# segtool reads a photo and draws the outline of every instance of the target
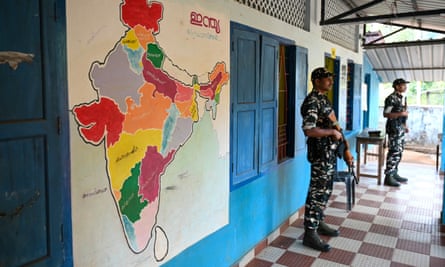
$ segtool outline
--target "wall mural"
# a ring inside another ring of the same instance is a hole
[[[179,79],[165,68],[165,64],[176,67],[181,71],[163,49],[156,37],[161,31],[164,7],[161,2],[142,0],[124,0],[120,6],[121,22],[128,29],[108,54],[103,62],[96,61],[91,65],[89,76],[93,89],[97,92],[98,98],[88,103],[82,103],[73,107],[72,111],[77,124],[79,133],[84,142],[92,145],[104,147],[107,172],[110,188],[129,248],[135,253],[143,252],[151,240],[161,238],[168,240],[168,234],[161,226],[157,225],[157,216],[160,203],[160,184],[167,167],[175,161],[175,155],[187,142],[194,133],[194,125],[200,122],[200,114],[198,108],[198,101],[204,100],[206,112],[210,112],[213,120],[217,118],[217,107],[229,77],[224,61],[214,62],[214,67],[208,74],[207,80],[201,82],[198,75],[190,75],[190,80]],[[205,16],[193,11],[190,15],[189,25],[208,28],[214,32],[220,31],[219,20]],[[162,260],[168,255],[168,250],[154,247],[156,261]]]

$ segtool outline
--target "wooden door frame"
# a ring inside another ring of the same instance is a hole
[[[57,108],[58,118],[56,118],[58,124],[60,139],[60,146],[58,150],[58,155],[61,163],[57,172],[62,175],[60,185],[61,187],[59,192],[61,193],[60,199],[62,202],[62,221],[61,238],[63,245],[63,258],[64,266],[73,266],[72,235],[71,204],[71,171],[69,131],[69,116],[68,93],[67,58],[66,5],[66,0],[55,0],[55,5],[54,10],[55,14],[53,27],[48,29],[48,34],[53,37],[53,41],[49,45],[49,51],[55,52],[48,54],[47,60],[53,64],[52,70],[54,73],[52,86],[58,94],[53,99],[58,103]]]

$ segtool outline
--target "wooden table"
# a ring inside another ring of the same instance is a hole
[[[367,177],[376,178],[378,181],[378,185],[381,185],[382,175],[382,169],[384,162],[384,158],[385,154],[384,152],[385,134],[383,130],[379,136],[369,136],[369,129],[365,129],[363,132],[359,133],[356,137],[356,141],[357,163],[356,170],[357,178],[360,179],[360,177]],[[376,154],[375,154],[378,158],[378,162],[377,166],[378,166],[377,174],[362,173],[360,172],[361,162],[361,148],[363,144],[365,146],[364,157],[364,164],[366,164],[366,156],[372,154],[367,152],[367,145],[378,145],[378,150]]]

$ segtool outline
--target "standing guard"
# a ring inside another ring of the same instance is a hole
[[[386,133],[388,136],[388,148],[386,164],[384,184],[390,186],[400,186],[400,182],[407,182],[408,178],[401,177],[398,173],[398,166],[401,160],[405,144],[405,133],[409,132],[406,122],[408,115],[406,108],[406,104],[403,104],[403,94],[407,89],[407,85],[409,82],[401,78],[393,80],[393,85],[394,91],[386,97],[383,112],[383,116],[387,118],[386,125]]]
[[[334,128],[334,122],[329,118],[335,116],[332,106],[325,94],[332,89],[333,81],[333,74],[324,68],[316,68],[311,74],[311,79],[313,86],[312,90],[306,97],[301,107],[301,114],[303,118],[303,123],[302,128],[307,138],[308,161],[311,163],[311,178],[307,195],[305,207],[304,221],[305,231],[303,241],[303,245],[307,246],[320,251],[326,252],[330,250],[331,246],[321,239],[318,235],[335,236],[339,236],[339,231],[328,226],[324,221],[324,216],[323,211],[332,192],[335,172],[337,153],[337,148],[343,138],[342,132]]]

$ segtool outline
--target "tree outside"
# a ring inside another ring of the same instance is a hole
[[[445,81],[435,82],[410,81],[405,95],[407,98],[407,105],[424,106],[443,106],[445,99]],[[387,96],[393,92],[392,83],[381,83],[379,91],[379,106],[384,106],[384,100]]]

